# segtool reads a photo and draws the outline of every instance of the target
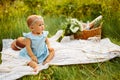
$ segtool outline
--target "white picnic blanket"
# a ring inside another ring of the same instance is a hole
[[[14,80],[19,78],[25,75],[32,75],[39,74],[37,73],[40,71],[49,67],[49,65],[63,65],[80,64],[95,63],[99,62],[103,62],[119,56],[120,58],[120,46],[117,45],[112,43],[109,38],[106,38],[99,41],[91,40],[71,40],[69,36],[65,37],[64,38],[60,43],[56,41],[61,34],[62,32],[61,30],[57,32],[53,37],[49,38],[50,42],[51,42],[51,46],[55,49],[55,55],[53,59],[48,63],[45,65],[39,64],[40,68],[39,70],[38,72],[37,72],[34,72],[32,68],[26,65],[26,61],[23,59],[19,58],[19,51],[15,51],[10,48],[10,44],[12,43],[13,39],[3,39],[3,48],[1,54],[2,52],[2,64],[0,64],[0,80]]]

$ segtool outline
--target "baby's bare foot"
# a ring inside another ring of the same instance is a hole
[[[39,70],[39,66],[37,65],[34,69],[33,71],[36,72]]]
[[[38,64],[36,62],[32,61],[27,64],[32,67],[34,72],[37,72],[39,68]]]

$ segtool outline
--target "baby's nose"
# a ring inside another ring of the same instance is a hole
[[[44,25],[42,25],[42,29],[44,30]]]

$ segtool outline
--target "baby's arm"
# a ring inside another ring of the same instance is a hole
[[[32,51],[31,46],[30,48],[31,44],[31,40],[27,38],[25,41],[26,43],[26,49],[28,53],[28,54],[32,60],[33,62],[34,60],[37,64],[38,62],[37,58]]]
[[[48,39],[49,38],[46,38],[46,42],[48,49],[50,47],[50,43]]]
[[[52,47],[51,49],[50,43],[48,38],[46,38],[46,42],[47,46],[50,51],[54,49]]]
[[[50,45],[50,43],[47,37],[46,39],[46,43],[48,47],[49,51],[49,54],[45,61],[44,60],[43,65],[49,62],[54,56],[54,50]]]

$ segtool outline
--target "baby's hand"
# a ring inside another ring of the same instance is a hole
[[[32,61],[36,61],[34,62],[38,63],[38,60],[36,56],[31,56]]]

